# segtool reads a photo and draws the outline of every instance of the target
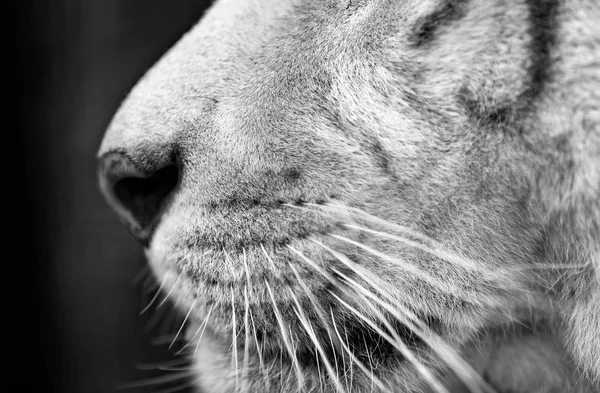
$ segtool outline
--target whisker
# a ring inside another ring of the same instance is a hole
[[[243,258],[246,280],[246,284],[244,288],[244,304],[245,308],[244,319],[245,335],[243,368],[244,372],[243,379],[244,384],[241,391],[245,391],[249,371],[248,367],[249,357],[249,347],[250,341],[249,337],[250,333],[249,325],[248,321],[249,317],[250,307],[248,295],[248,290],[252,290],[251,284],[246,251],[243,247]]]
[[[320,352],[315,344],[315,358],[317,369],[318,376],[320,392],[324,392],[323,377],[320,364]]]
[[[242,392],[246,392],[246,387],[248,376],[249,349],[249,322],[248,324],[249,312],[248,287],[246,285],[244,288],[244,303],[245,307],[244,318],[244,322],[245,334],[243,366],[242,383]]]
[[[290,263],[287,263],[290,269],[296,277],[298,283],[307,297],[311,303],[319,319],[322,324],[326,329],[330,339],[334,348],[339,347],[339,345],[334,344],[334,337],[330,333],[329,324],[320,305],[318,301],[314,295],[309,289],[306,284],[304,280],[300,275],[296,268]],[[318,372],[319,372],[319,383],[322,384],[321,374],[319,360],[319,351],[317,348],[316,356]],[[304,258],[306,258],[303,254],[295,250],[290,246],[290,248]],[[337,364],[336,366],[336,376],[337,374]],[[321,386],[321,390],[323,390],[322,385]]]
[[[348,385],[348,374],[352,372],[353,362],[351,361],[350,352],[345,350],[345,345],[344,347],[343,341],[339,335],[340,334],[335,334],[338,339],[338,348],[342,348],[339,351],[342,356],[342,362],[343,376],[347,391],[351,391],[351,389]],[[337,333],[337,328],[334,317],[332,319],[332,325]],[[330,334],[330,339],[332,346],[332,348],[336,348],[333,342],[333,338]],[[349,370],[346,364],[346,358],[350,356],[349,363]],[[339,375],[337,367],[337,355],[334,359],[336,360],[336,374]]]
[[[336,325],[337,325],[335,320],[332,314],[332,323],[342,346],[343,346],[344,342],[346,343],[345,347],[348,348],[350,347],[348,336],[348,333],[345,324],[344,325],[345,340],[342,339],[338,333],[339,333]],[[350,357],[350,390],[352,390],[354,378],[354,369],[353,365],[352,358],[353,353],[346,351]],[[332,312],[332,310],[330,307],[330,312]]]
[[[208,323],[209,319],[210,316],[214,306],[214,303],[210,308],[203,322],[197,330],[194,335],[195,336],[200,331],[200,327],[202,328],[201,332],[194,350],[193,357],[194,358],[195,358],[206,327]],[[191,338],[190,341],[191,343]]]
[[[203,324],[201,323],[198,328],[194,333],[189,339],[186,339],[186,343],[174,354],[178,355],[182,354],[184,350],[185,350],[190,346],[192,345],[192,342],[201,329]]]
[[[398,241],[412,247],[428,253],[453,264],[453,266],[461,266],[465,271],[470,272],[476,271],[484,275],[486,279],[503,280],[510,279],[503,270],[496,270],[492,271],[487,267],[467,257],[455,254],[448,251],[439,243],[433,240],[428,240],[435,248],[430,247],[421,243],[413,241],[407,238],[387,233],[352,224],[343,224],[343,226],[357,230],[377,235]],[[391,223],[388,225],[397,225]]]
[[[165,296],[163,300],[158,304],[157,308],[160,308],[168,299],[172,293],[179,282],[182,276],[180,275],[179,274],[176,280],[169,291]]]
[[[563,271],[559,276],[546,290],[547,293],[550,293],[553,289],[568,273],[568,271]]]
[[[261,243],[260,245],[263,252],[271,266],[272,270],[273,273],[275,274],[278,270],[274,262],[266,250],[263,244]]]
[[[562,264],[542,264],[538,263],[525,266],[507,268],[512,271],[515,270],[519,271],[520,270],[541,270],[546,269],[553,270],[561,270],[565,269],[568,270],[583,269],[587,268],[591,266],[591,261],[584,264],[576,264],[572,265]]]
[[[337,260],[341,262],[359,276],[363,278],[370,286],[374,288],[378,288],[382,283],[385,284],[380,278],[372,274],[370,271],[363,267],[358,265],[350,260],[349,258],[342,254],[332,249],[321,242],[313,239],[311,241],[323,248],[334,256]],[[391,296],[385,296],[395,303],[396,299],[391,298]],[[389,294],[378,289],[384,296]]]
[[[233,287],[231,287],[232,316],[232,350],[233,354],[232,357],[232,365],[234,365],[235,375],[235,392],[239,391],[238,390],[238,367],[237,344],[237,335],[236,330],[237,328],[236,321],[235,300]]]
[[[390,301],[394,302],[395,306],[388,304],[380,299],[357,282],[338,270],[333,268],[333,271],[360,292],[361,296],[366,296],[378,304],[391,314],[431,347],[453,370],[465,385],[472,391],[481,391],[481,388],[490,391],[491,389],[487,384],[471,366],[467,363],[450,347],[424,324],[416,314],[379,290],[377,291],[384,296]],[[366,275],[372,280],[378,280],[378,278],[358,267],[348,259],[338,254],[338,259],[351,269],[356,273]],[[376,289],[380,286],[368,281],[371,286]],[[472,379],[463,378],[463,373]],[[480,385],[474,385],[472,380],[474,381]]]
[[[271,288],[267,281],[265,281],[265,285],[267,289],[271,299],[274,313],[281,331],[282,339],[284,343],[286,349],[295,368],[298,379],[298,384],[301,388],[304,384],[304,380],[301,368],[295,353],[292,348],[290,341],[290,337],[288,337],[287,330],[283,321],[283,318],[279,309]]]
[[[167,278],[167,276],[165,276],[161,282],[155,294],[148,304],[143,308],[139,314],[140,315],[144,314],[153,304],[156,300],[161,292],[163,287],[166,282]]]
[[[288,288],[291,297],[295,304],[294,311],[312,342],[313,342],[324,363],[324,365],[328,373],[338,392],[345,392],[345,391],[339,380],[338,374],[333,368],[326,355],[324,350],[321,345],[317,336],[300,303],[296,296],[290,288]]]
[[[376,283],[383,281],[367,270],[359,266],[344,255],[333,250],[320,242],[314,240],[314,242],[324,248],[333,255],[341,262],[365,280],[370,285],[390,301],[396,304],[395,308],[379,299],[357,282],[336,269],[332,269],[336,274],[344,279],[363,294],[375,301],[383,307],[428,344],[454,370],[459,378],[473,391],[481,391],[481,389],[492,390],[485,381],[463,360],[456,353],[452,348],[447,345],[424,324],[417,316],[386,293],[381,290],[381,286]],[[471,380],[462,377],[463,373],[473,379]],[[479,386],[473,384],[472,380],[479,384]],[[403,315],[398,315],[399,310]]]
[[[420,269],[404,261],[386,255],[370,247],[340,235],[330,234],[329,236],[353,245],[358,247],[376,256],[401,268],[435,287],[445,291],[449,293],[464,292],[455,285],[441,280],[434,277]]]
[[[184,327],[190,315],[194,308],[197,303],[197,300],[194,300],[191,305],[180,327],[171,343],[168,348],[169,350],[173,346],[179,336],[179,335]]]
[[[374,301],[395,317],[398,320],[405,325],[414,333],[425,342],[450,366],[462,382],[472,391],[481,392],[481,388],[489,392],[493,391],[480,375],[434,332],[430,329],[412,312],[405,307],[396,303],[395,307],[381,300],[357,282],[335,269],[336,273],[360,292],[360,296],[367,297]]]
[[[261,372],[264,381],[268,390],[270,387],[270,382],[268,378],[268,373],[265,369],[264,363],[262,355],[262,349],[260,345],[259,345],[256,328],[252,313],[250,312],[249,314],[253,332],[259,362],[259,368]]]
[[[325,272],[322,268],[318,267],[314,262],[307,258],[301,253],[290,246],[287,246],[298,255],[305,261],[310,264],[323,274],[325,276],[330,278],[330,280],[335,282],[334,280],[329,273]],[[324,248],[331,253],[338,259],[342,261],[346,264],[353,263],[349,260],[344,256],[336,252],[330,248],[326,246],[320,242],[313,239],[310,239],[314,242]],[[302,280],[296,270],[290,265],[291,268],[301,285],[302,287]],[[361,272],[358,272],[355,266],[352,266],[356,264],[351,264],[353,265],[349,265],[356,273],[360,274]],[[376,282],[370,281],[370,285],[371,285],[376,288],[377,286]],[[308,291],[308,289],[304,287],[308,295],[309,293],[309,300],[312,296],[311,294],[310,296],[310,291]],[[334,270],[336,273],[343,277],[344,275],[340,272],[336,270]],[[368,271],[363,271],[362,274],[367,273],[366,275],[368,278]],[[428,379],[434,378],[433,377],[433,376],[430,372],[429,375],[432,377]],[[439,385],[439,380],[436,384],[434,381],[434,385]],[[361,274],[361,276],[365,277],[366,276]],[[401,353],[404,351],[400,351]],[[426,373],[429,371],[425,371]],[[343,343],[340,344],[343,345]],[[408,348],[405,349],[408,350]]]
[[[385,386],[381,379],[374,375],[372,366],[370,370],[367,370],[366,366],[357,358],[350,349],[348,345],[344,343],[342,339],[336,324],[334,315],[332,310],[330,310],[331,314],[332,321],[334,321],[333,326],[336,333],[341,342],[341,344],[344,349],[348,354],[353,362],[358,366],[360,370],[371,377],[371,383],[377,385],[382,391],[387,392],[393,393],[389,387]]]
[[[324,269],[308,258],[303,254],[299,251],[289,245],[287,245],[288,250],[289,249],[301,258],[314,269],[322,275],[331,283],[335,284],[336,280]]]
[[[392,337],[386,333],[375,323],[365,316],[359,311],[346,302],[337,295],[331,291],[328,292],[333,296],[345,307],[359,318],[369,325],[373,330],[386,340],[405,357],[435,390],[442,393],[450,393],[439,381],[424,364],[421,363],[407,346],[402,341],[397,335],[389,323],[381,313],[374,309],[372,310],[378,313],[378,317],[392,335]]]
[[[405,226],[390,222],[354,207],[331,204],[322,205],[310,203],[305,203],[304,205],[323,210],[329,209],[347,211],[353,212],[372,222],[386,227],[403,234],[427,243],[431,246],[416,242],[408,238],[376,230],[353,224],[342,224],[346,227],[384,237],[398,241],[412,247],[431,254],[461,267],[470,272],[474,270],[493,277],[509,279],[503,271],[498,271],[490,272],[490,270],[476,261],[464,256],[448,251],[445,246],[430,237],[425,235]]]
[[[373,370],[373,360],[371,352],[369,352],[368,347],[366,340],[366,337],[363,337],[363,340],[366,351],[367,358],[369,361],[369,366],[371,378],[371,392],[373,392],[374,386],[373,376],[374,378],[375,376]]]
[[[296,277],[298,283],[307,297],[311,303],[321,323],[326,330],[333,347],[334,348],[342,348],[336,337],[331,334],[331,330],[329,326],[329,322],[325,316],[324,312],[321,307],[318,300],[314,294],[309,289],[304,279],[300,275],[296,268],[290,263],[287,263],[290,269]],[[303,254],[299,252],[294,250],[296,252],[300,255],[307,259]],[[314,262],[310,261],[315,265]],[[344,353],[341,354],[344,356]]]

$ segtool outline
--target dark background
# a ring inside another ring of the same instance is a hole
[[[17,363],[21,374],[8,377],[17,380],[20,391],[82,393],[119,391],[125,393],[150,392],[183,385],[184,380],[148,387],[115,389],[123,383],[147,378],[162,372],[139,369],[140,365],[170,358],[167,344],[156,343],[167,330],[173,330],[172,319],[154,320],[152,312],[138,315],[150,298],[135,279],[144,267],[143,251],[107,207],[97,189],[95,154],[108,122],[127,92],[151,65],[200,18],[209,1],[195,0],[39,0],[19,3],[16,15],[9,10],[6,16],[18,20],[12,42],[17,57],[8,56],[2,62],[16,68],[2,74],[9,77],[5,84],[16,86],[16,100],[5,91],[5,98],[17,103],[17,130],[10,125],[15,112],[5,103],[5,131],[4,156],[9,158],[2,194],[12,199],[5,217],[18,217],[12,225],[5,249],[14,251],[4,262],[16,272],[5,273],[6,302],[16,306],[15,314],[3,314],[14,321],[14,329],[4,340],[17,346],[17,358],[5,356],[9,363]]]

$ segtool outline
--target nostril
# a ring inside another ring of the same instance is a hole
[[[163,203],[173,190],[177,184],[178,180],[178,169],[174,166],[170,166],[159,170],[148,177],[144,178],[129,177],[121,179],[114,184],[114,190],[115,196],[126,209],[130,211],[133,217],[141,227],[148,227],[162,208]]]
[[[147,243],[164,207],[179,182],[179,168],[175,165],[171,164],[149,173],[138,170],[127,156],[116,153],[102,158],[100,168],[100,179],[101,187],[109,203],[136,237],[142,242]]]

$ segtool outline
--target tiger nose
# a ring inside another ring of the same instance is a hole
[[[147,245],[158,222],[179,181],[179,167],[173,160],[165,160],[165,162],[155,162],[148,165],[148,161],[139,163],[124,152],[111,152],[103,155],[99,158],[98,168],[100,187],[108,203],[118,215],[121,220],[142,244]]]

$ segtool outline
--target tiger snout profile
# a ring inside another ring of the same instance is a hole
[[[113,118],[98,153],[100,186],[109,204],[144,247],[159,292],[174,300],[184,320],[180,330],[191,365],[185,376],[198,393],[297,392],[406,392],[591,393],[600,391],[600,2],[591,0],[217,0],[198,23],[138,82]]]

